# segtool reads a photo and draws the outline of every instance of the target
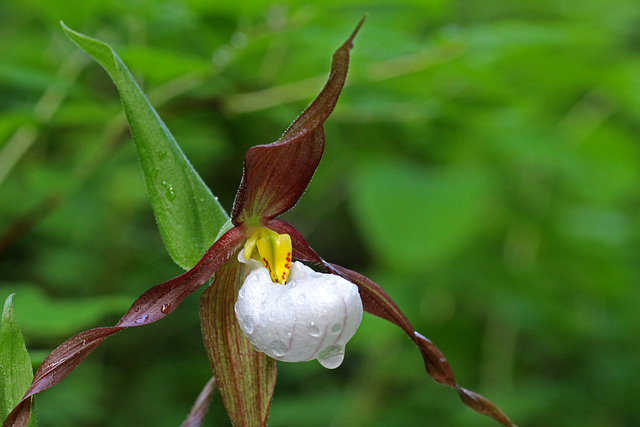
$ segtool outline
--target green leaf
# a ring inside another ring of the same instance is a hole
[[[118,89],[138,153],[148,192],[161,235],[169,253],[175,262],[186,270],[194,266],[224,228],[228,226],[228,216],[217,200],[188,161],[168,129],[149,102],[122,61],[109,45],[81,34],[70,29],[61,23],[67,36],[103,66],[110,76]]]
[[[31,384],[33,377],[32,366],[17,322],[12,303],[13,294],[10,294],[5,302],[0,325],[0,419],[4,419],[22,398],[25,392]],[[28,426],[35,426],[35,417],[31,416]]]

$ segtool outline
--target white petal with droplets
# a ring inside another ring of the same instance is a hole
[[[357,286],[336,275],[319,273],[299,262],[293,262],[287,285],[273,283],[266,268],[261,266],[252,270],[247,276],[239,293],[235,308],[236,315],[241,328],[256,350],[260,351],[277,360],[295,362],[317,359],[324,366],[331,369],[336,368],[343,362],[345,345],[355,333],[362,319],[363,309]]]

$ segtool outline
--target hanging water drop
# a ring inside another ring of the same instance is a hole
[[[333,345],[326,348],[318,355],[317,359],[320,364],[324,367],[328,369],[333,369],[337,368],[341,364],[344,359],[344,347],[337,345]]]

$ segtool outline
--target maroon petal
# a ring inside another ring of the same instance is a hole
[[[358,286],[365,311],[387,320],[401,327],[415,343],[422,354],[428,374],[436,381],[441,384],[456,388],[463,403],[475,411],[493,418],[508,427],[514,426],[506,414],[490,401],[477,393],[471,392],[461,387],[456,383],[453,372],[448,362],[440,350],[429,340],[414,330],[411,324],[406,317],[393,301],[389,295],[374,282],[366,277],[356,272],[334,264],[325,263],[326,267],[332,272],[341,276],[354,283]]]
[[[329,77],[323,89],[316,98],[292,124],[278,141],[271,144],[252,147],[245,155],[243,177],[232,209],[232,220],[235,225],[242,223],[248,218],[273,218],[288,210],[298,201],[312,177],[320,161],[324,147],[324,131],[322,125],[333,110],[345,82],[349,60],[349,53],[354,38],[364,20],[363,19],[345,43],[334,53]]]
[[[32,384],[20,402],[12,411],[4,422],[3,427],[16,426],[25,427],[29,417],[28,408],[31,396],[59,383],[90,353],[107,337],[128,327],[145,325],[157,321],[171,312],[189,295],[209,279],[220,265],[236,252],[244,236],[243,228],[233,228],[216,241],[194,268],[173,279],[153,287],[140,296],[115,326],[90,329],[73,336],[51,352],[36,371]]]
[[[440,350],[429,340],[414,330],[413,326],[387,293],[377,284],[359,273],[325,261],[309,246],[301,234],[291,224],[279,219],[273,219],[263,224],[276,232],[290,234],[292,241],[294,258],[304,261],[322,264],[328,271],[345,278],[358,286],[364,309],[369,313],[387,320],[403,329],[418,347],[423,357],[428,374],[438,383],[451,387],[456,388],[463,403],[475,411],[493,418],[506,426],[514,426],[506,415],[493,403],[479,394],[469,391],[461,387],[456,383],[453,372],[448,362]]]
[[[231,258],[217,271],[214,283],[206,289],[202,296],[200,304],[200,314],[203,339],[225,408],[235,426],[265,426],[272,398],[276,380],[276,364],[274,360],[255,350],[241,330],[235,315],[234,306],[245,276],[244,265]]]
[[[212,377],[207,383],[199,395],[189,414],[180,427],[200,427],[208,409],[212,395],[217,386],[215,377]]]

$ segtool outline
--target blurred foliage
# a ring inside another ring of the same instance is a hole
[[[420,331],[435,342],[449,359],[460,384],[491,398],[521,426],[630,426],[640,424],[637,339],[640,250],[640,10],[632,0],[510,2],[450,0],[378,2],[343,1],[274,3],[257,1],[6,1],[0,8],[0,299],[15,291],[15,310],[32,356],[44,353],[84,327],[113,324],[137,294],[182,272],[163,249],[116,91],[105,72],[65,38],[57,21],[110,43],[130,68],[187,155],[224,207],[229,210],[242,172],[242,154],[250,146],[275,140],[321,88],[333,52],[365,12],[370,16],[355,43],[348,85],[326,126],[327,152],[304,198],[287,217],[325,259],[366,273],[387,290]],[[167,320],[110,338],[62,384],[36,399],[41,426],[178,426],[210,374],[199,331],[196,296],[192,296]],[[430,381],[412,343],[394,326],[367,315],[340,368],[329,372],[316,363],[281,364],[270,421],[275,426],[496,425],[462,406],[453,392]],[[229,425],[218,396],[214,398],[207,425]]]

